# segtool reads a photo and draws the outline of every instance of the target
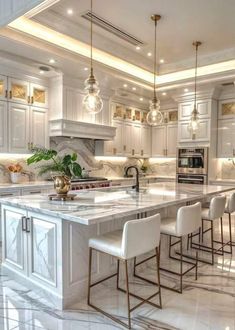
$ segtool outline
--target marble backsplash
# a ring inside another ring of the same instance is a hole
[[[222,179],[234,179],[235,181],[235,163],[234,159],[219,159],[218,162],[218,167],[217,178]]]
[[[151,175],[168,176],[174,176],[176,172],[176,164],[175,159],[155,159],[148,160],[133,158],[128,158],[124,161],[117,158],[109,158],[100,160],[94,157],[95,149],[95,144],[94,140],[84,139],[74,139],[62,137],[58,137],[50,139],[50,148],[57,150],[58,153],[62,155],[68,153],[76,152],[78,155],[78,161],[82,167],[90,171],[90,176],[117,177],[123,177],[126,167],[132,165],[137,165],[140,169],[143,165],[147,167],[147,174]],[[28,166],[26,162],[27,157],[14,157],[10,155],[4,158],[0,158],[0,182],[5,183],[10,182],[10,176],[7,167],[10,164],[19,163],[24,169],[21,181],[30,181],[46,179],[48,177],[39,177],[38,174],[39,164],[35,164]]]

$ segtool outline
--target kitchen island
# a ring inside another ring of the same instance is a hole
[[[42,289],[44,294],[52,300],[57,307],[62,309],[83,298],[86,293],[87,283],[88,241],[90,237],[110,231],[121,228],[127,220],[159,212],[163,217],[173,210],[182,205],[206,199],[219,193],[223,193],[235,188],[227,186],[178,184],[174,182],[149,184],[141,188],[139,193],[129,187],[96,189],[77,193],[74,201],[49,201],[47,195],[19,196],[1,200],[2,208],[3,258],[3,265],[4,271],[8,272],[22,283],[22,281],[31,288],[36,287]],[[113,272],[116,265],[112,257],[96,254],[93,265],[93,276],[94,280]]]

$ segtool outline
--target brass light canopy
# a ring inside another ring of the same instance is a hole
[[[196,132],[199,128],[199,113],[197,109],[197,78],[198,60],[198,47],[201,46],[202,42],[198,41],[194,41],[192,44],[195,48],[195,69],[194,88],[194,106],[193,110],[191,114],[191,117],[188,128],[191,131],[192,135],[192,139],[196,139]]]
[[[96,114],[100,112],[102,110],[103,106],[103,102],[99,94],[100,91],[98,82],[95,77],[93,71],[93,18],[93,0],[91,0],[90,5],[91,9],[90,30],[90,74],[88,78],[86,79],[85,84],[85,90],[86,94],[83,100],[83,106],[85,110],[92,114]]]
[[[153,70],[154,76],[154,93],[153,98],[150,102],[150,106],[149,108],[150,110],[147,115],[147,123],[152,126],[156,126],[162,123],[163,119],[163,116],[161,112],[160,111],[160,100],[158,100],[156,92],[156,65],[157,61],[156,56],[157,58],[156,51],[156,42],[157,36],[156,32],[157,28],[157,22],[161,19],[161,15],[155,14],[153,15],[151,15],[151,20],[154,21],[155,29],[154,49],[154,66]]]

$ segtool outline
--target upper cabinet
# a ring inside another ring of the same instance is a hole
[[[234,120],[229,119],[221,120],[218,121],[218,138],[217,157],[221,158],[234,157],[235,157],[235,117]]]
[[[26,104],[30,103],[29,86],[29,82],[9,77],[8,80],[8,89],[7,93],[8,99],[9,99],[13,102],[21,103]]]
[[[36,84],[31,83],[30,86],[30,102],[33,106],[47,108],[48,106],[48,89],[47,87]]]
[[[7,77],[2,75],[0,75],[0,100],[6,100],[7,98]]]
[[[7,129],[7,102],[3,101],[0,101],[0,152],[6,152],[8,148]]]
[[[178,125],[176,124],[169,124],[167,125],[160,125],[152,128],[152,157],[176,157],[177,139],[178,129]]]
[[[235,99],[229,99],[227,100],[223,100],[219,102],[219,106],[218,117],[220,119],[226,119],[235,118]]]
[[[197,109],[201,118],[210,118],[211,114],[211,100],[205,99],[207,100],[199,100],[196,102],[197,106]],[[194,106],[194,101],[191,101],[189,102],[180,103],[179,106],[179,120],[189,120],[191,116],[192,111]]]
[[[196,136],[194,140],[191,132],[188,128],[189,122],[187,121],[183,121],[179,122],[178,133],[178,138],[179,142],[206,142],[210,141],[210,119],[199,120],[199,128],[196,132]]]

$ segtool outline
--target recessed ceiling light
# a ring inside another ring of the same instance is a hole
[[[123,84],[123,87],[127,88],[125,87],[129,86],[127,84]]]
[[[132,87],[132,90],[135,91],[136,91],[136,87]]]
[[[164,59],[160,59],[160,61],[159,61],[161,64],[164,63]]]
[[[44,71],[42,70],[39,71],[40,74],[44,74]]]
[[[189,91],[187,87],[186,89],[185,87],[184,92],[188,92]]]
[[[72,15],[73,13],[73,11],[70,7],[68,10],[67,8],[67,13],[68,15]]]
[[[162,95],[165,96],[168,94],[165,92],[163,92]]]
[[[150,57],[151,55],[152,57],[152,53],[150,52],[148,52],[147,55],[148,56]]]
[[[140,46],[136,46],[136,50],[140,50],[141,49]]]
[[[88,68],[86,67],[85,66],[84,71],[88,71]]]
[[[54,64],[56,62],[55,59],[51,58],[50,60],[49,58],[49,63],[52,64]]]
[[[144,101],[143,100],[142,96],[141,98],[139,98],[140,101]]]

